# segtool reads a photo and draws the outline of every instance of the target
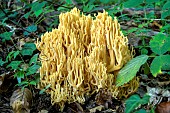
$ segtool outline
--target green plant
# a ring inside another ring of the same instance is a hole
[[[161,70],[169,71],[170,69],[170,56],[169,54],[165,54],[169,51],[170,51],[170,37],[167,36],[162,33],[161,33],[157,35],[153,37],[153,38],[150,42],[150,47],[152,51],[155,58],[153,60],[150,67],[152,75],[155,77],[159,74],[163,73],[162,72]]]
[[[152,40],[150,40],[150,47],[153,53],[150,56],[146,55],[140,55],[135,58],[134,58],[130,61],[119,71],[118,76],[116,81],[116,85],[119,86],[120,86],[128,82],[133,79],[136,75],[137,71],[139,71],[141,65],[145,63],[148,59],[149,58],[154,58],[150,66],[150,70],[153,76],[156,77],[157,75],[162,73],[162,70],[165,70],[164,73],[168,73],[169,75],[170,67],[170,55],[166,52],[169,52],[170,50],[170,38],[162,33],[159,34],[154,36]],[[130,73],[129,70],[129,69],[131,69]]]
[[[12,51],[9,53],[8,54],[7,58],[6,56],[6,61],[1,64],[4,65],[6,63],[11,62],[5,67],[8,68],[9,68],[15,72],[14,77],[17,78],[18,83],[17,85],[22,87],[22,88],[26,87],[30,85],[36,85],[38,82],[38,78],[36,77],[39,77],[35,75],[40,66],[41,65],[37,62],[38,56],[38,54],[34,54],[32,57],[33,52],[36,48],[34,43],[27,43],[23,46],[22,50]],[[23,59],[24,56],[32,56],[28,63],[26,63]],[[17,59],[22,59],[20,60],[15,60]],[[17,57],[20,56],[20,58]]]
[[[145,105],[149,102],[150,96],[146,94],[142,97],[144,98],[140,98],[140,96],[136,94],[135,94],[131,96],[125,101],[125,113],[146,113],[148,112],[144,109],[140,107],[143,105]],[[155,112],[150,112],[153,113]]]

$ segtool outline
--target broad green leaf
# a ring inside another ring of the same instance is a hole
[[[5,42],[7,40],[11,40],[11,35],[12,37],[13,32],[5,32],[1,34],[0,33],[0,38],[2,38],[2,42]]]
[[[16,77],[19,84],[20,82],[21,84],[21,78],[24,78],[24,72],[23,71],[19,71],[13,75],[15,76],[13,77]]]
[[[3,66],[4,62],[5,63],[2,59],[1,57],[0,60],[0,66]]]
[[[170,9],[166,10],[161,13],[161,18],[163,19],[170,16]]]
[[[142,104],[143,105],[148,103],[150,98],[150,96],[146,94],[145,94],[141,100],[140,99],[140,104]]]
[[[15,73],[14,76],[15,77],[20,78],[24,78],[24,72],[23,71],[19,71]]]
[[[164,26],[161,28],[161,31],[166,30],[170,30],[170,24],[168,24]]]
[[[38,56],[39,54],[38,53],[36,54],[30,59],[29,64],[30,65],[37,62]]]
[[[170,1],[167,1],[164,5],[162,9],[164,10],[169,9],[170,9]]]
[[[92,4],[92,5],[87,4],[86,6],[83,6],[83,12],[89,12],[96,6]]]
[[[72,4],[72,0],[66,0],[67,5],[68,4]]]
[[[37,30],[37,26],[36,25],[32,25],[27,27],[26,29],[27,31],[24,31],[24,34],[25,36],[29,35],[31,33],[35,32]],[[27,32],[28,31],[28,32]]]
[[[141,55],[139,56],[138,56],[129,61],[119,72],[116,80],[116,86],[120,86],[128,82],[133,79],[136,75],[137,71],[140,69],[141,65],[145,63],[147,61],[148,57],[147,55]]]
[[[13,57],[15,59],[18,55],[20,51],[13,51],[9,52],[6,58],[6,62],[7,61],[9,60],[10,62]]]
[[[136,108],[141,105],[147,104],[149,102],[150,96],[146,94],[144,96],[142,99],[138,96],[140,95],[135,94],[133,95],[125,101],[125,105],[126,109],[125,107],[125,113],[133,113],[133,112],[135,109]],[[143,110],[139,110],[138,112],[134,112],[137,113],[142,113]]]
[[[159,2],[161,0],[146,0],[146,3],[149,4]]]
[[[124,6],[125,8],[136,7],[143,3],[143,0],[129,0],[126,2],[124,2]]]
[[[150,69],[153,76],[155,77],[159,74],[163,72],[160,70],[164,68],[166,70],[170,70],[170,66],[169,68],[170,64],[169,66],[170,62],[170,55],[160,55],[162,56],[158,56],[154,58],[151,64]]]
[[[9,52],[6,58],[6,61],[10,60],[8,61],[10,61],[13,56],[13,53],[16,51],[13,51]]]
[[[14,59],[19,55],[20,51],[16,51],[12,54],[14,55]]]
[[[35,74],[40,67],[41,66],[35,64],[33,65],[27,69],[27,73],[26,74],[27,76],[33,74]]]
[[[144,48],[141,49],[141,54],[148,54],[148,50]]]
[[[135,108],[139,106],[140,103],[139,103],[141,99],[139,96],[140,95],[134,94],[136,95],[133,95],[125,101],[125,107],[126,105],[125,112],[126,113],[132,113],[132,112]]]
[[[32,80],[34,81],[32,81],[28,84],[35,85],[37,84],[36,81]]]
[[[22,55],[30,55],[31,56],[32,55],[34,50],[36,50],[36,47],[34,43],[26,43],[22,49],[21,52]]]
[[[110,2],[110,0],[100,0],[100,2],[106,4]]]
[[[135,112],[136,113],[147,113],[145,109],[141,109]]]
[[[0,16],[1,14],[0,19],[1,19],[5,17],[5,13],[1,10],[0,11]]]
[[[169,44],[170,46],[170,37],[165,36],[165,35],[161,33],[159,34],[155,36],[154,36],[152,40],[150,40],[150,47],[153,52],[159,55],[162,55],[167,52],[170,48]]]
[[[7,68],[10,67],[13,69],[18,69],[18,67],[21,63],[23,61],[12,61],[8,66],[7,64]]]
[[[167,1],[164,5],[162,9],[161,19],[162,18],[163,19],[169,16],[170,16],[170,1]]]
[[[42,14],[43,10],[41,9],[39,10],[34,12],[35,16],[37,17]]]
[[[16,85],[24,87],[28,86],[29,82],[27,81],[24,81],[20,82]]]
[[[130,33],[134,32],[138,30],[138,28],[132,28],[128,30],[128,33]],[[137,38],[137,37],[136,36],[136,38]]]
[[[47,2],[46,1],[42,2],[41,3],[39,2],[34,2],[32,5],[31,11],[32,10],[34,12],[35,12],[42,9],[45,5]]]
[[[29,16],[30,16],[31,12],[31,11],[28,12],[22,16],[25,17],[27,20]]]

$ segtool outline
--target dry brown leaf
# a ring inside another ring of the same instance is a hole
[[[170,102],[163,102],[159,104],[158,104],[155,110],[156,113],[170,113]]]
[[[99,93],[96,95],[95,100],[97,105],[104,105],[105,108],[108,108],[108,103],[112,104],[112,96],[111,92],[110,92],[105,89],[100,89]]]
[[[4,73],[0,75],[0,93],[5,92],[6,92],[11,85],[13,83],[11,82],[12,78],[10,77],[10,73]]]
[[[12,106],[14,113],[30,113],[30,109],[32,102],[32,93],[29,89],[25,88],[24,90],[20,89],[15,90],[12,95],[10,99],[10,106]]]

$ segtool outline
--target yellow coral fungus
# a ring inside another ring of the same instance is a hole
[[[132,54],[128,48],[128,39],[124,36],[120,30],[120,26],[116,18],[112,19],[107,12],[100,13],[93,19],[90,15],[86,16],[84,14],[80,14],[80,12],[76,7],[69,12],[64,13],[60,14],[59,19],[60,23],[57,29],[53,29],[52,32],[48,32],[41,36],[41,41],[37,43],[37,47],[40,52],[40,57],[42,65],[40,69],[40,83],[38,87],[41,89],[50,84],[51,84],[50,88],[48,91],[51,95],[52,104],[59,104],[62,111],[65,102],[71,103],[76,101],[80,103],[85,103],[85,96],[89,96],[96,92],[100,89],[106,89],[111,92],[114,98],[119,98],[123,96],[127,96],[137,90],[138,84],[138,79],[134,79],[129,83],[123,86],[119,87],[115,87],[115,81],[118,71],[132,58]],[[119,93],[124,93],[124,95]]]

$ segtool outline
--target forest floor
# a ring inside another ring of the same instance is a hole
[[[34,18],[30,16],[28,19],[22,17],[28,11],[23,9],[15,11],[18,13],[10,17],[8,13],[4,13],[6,17],[8,17],[6,21],[6,25],[1,25],[0,32],[1,34],[6,31],[12,31],[13,29],[13,34],[11,36],[11,40],[6,39],[4,42],[0,37],[0,80],[0,113],[13,113],[11,101],[12,101],[11,96],[19,87],[17,86],[18,82],[15,76],[14,79],[15,70],[12,70],[6,67],[9,63],[5,63],[1,65],[2,61],[6,61],[5,60],[11,51],[16,51],[16,48],[22,49],[24,44],[28,42],[31,43],[35,43],[37,38],[47,31],[57,27],[58,19],[55,25],[51,25],[55,20],[55,18],[51,18],[52,15],[54,15],[61,13],[57,11],[43,15],[45,18],[37,25],[37,29],[34,31],[29,31],[27,26],[35,24]],[[118,17],[125,15],[131,20],[127,20],[122,18],[118,20],[124,33],[128,37],[129,41],[129,46],[133,46],[135,52],[135,56],[139,55],[147,49],[148,54],[152,54],[151,49],[143,47],[148,45],[151,38],[159,33],[162,26],[162,22],[159,18],[147,23],[148,21],[140,17],[146,13],[142,10],[138,10],[129,8],[125,8],[121,13],[114,14]],[[158,74],[157,77],[153,77],[147,67],[152,62],[149,60],[147,65],[142,66],[140,70],[137,75],[140,79],[140,84],[138,90],[135,94],[137,94],[142,98],[147,92],[151,97],[148,103],[139,107],[144,109],[148,111],[155,108],[158,103],[162,102],[166,102],[170,100],[170,94],[169,89],[170,81],[170,77],[167,73],[163,74]],[[119,100],[114,99],[110,97],[103,97],[103,92],[102,90],[98,92],[100,93],[96,93],[86,100],[85,104],[80,104],[76,102],[70,104],[66,103],[65,107],[62,113],[86,113],[90,112],[113,113],[125,113],[125,104],[126,98]],[[36,86],[32,86],[28,85],[32,95],[32,104],[23,109],[23,105],[16,109],[22,109],[23,113],[60,113],[58,105],[52,105],[50,95],[46,94],[47,93],[39,94],[40,90]],[[32,56],[27,55],[22,57],[25,62],[29,62]],[[98,104],[96,98],[98,95],[102,100],[102,104]],[[135,33],[140,29],[150,29],[146,32]],[[158,17],[161,15],[159,10],[154,12]],[[145,9],[147,13],[152,11],[154,9]],[[32,54],[34,55],[40,51],[34,50]],[[9,5],[9,10],[17,5],[13,5],[13,7]],[[1,9],[1,12],[6,12],[5,10]],[[25,35],[25,31],[29,33],[28,35]],[[46,29],[51,27],[51,29]],[[131,29],[133,31],[128,31]],[[15,59],[20,59],[19,57]],[[17,96],[20,94],[16,94]]]

